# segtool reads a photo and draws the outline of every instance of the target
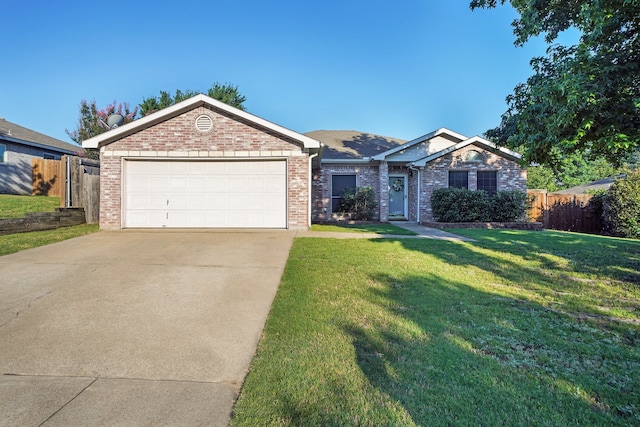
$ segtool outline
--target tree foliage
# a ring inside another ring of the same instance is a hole
[[[160,95],[156,97],[144,98],[140,106],[141,115],[145,116],[149,114],[163,109],[199,94],[200,92],[188,89],[184,91],[177,90],[173,96],[168,91],[160,91]],[[238,87],[230,84],[221,84],[216,81],[208,90],[205,95],[225,103],[241,110],[245,110],[244,103],[247,99],[239,92]]]
[[[527,187],[533,189],[545,189],[549,191],[556,191],[610,177],[622,173],[623,168],[615,167],[610,164],[603,158],[589,160],[579,154],[574,153],[570,155],[563,157],[558,164],[554,168],[544,165],[530,166],[528,170]]]
[[[508,110],[503,114],[500,126],[485,133],[488,139],[509,147],[521,147],[524,161],[557,167],[565,156],[576,153],[589,158],[601,157],[617,166],[624,162],[640,147],[640,0],[595,0],[587,2],[579,0],[542,0],[536,1],[509,0],[520,16],[513,23],[515,44],[521,46],[531,38],[542,35],[549,45],[546,56],[533,58],[531,63],[534,73],[525,83],[519,84],[507,98]],[[570,27],[581,32],[579,42],[573,46],[554,44],[559,34]],[[472,0],[471,9],[492,8],[508,0]]]
[[[603,211],[602,216],[608,231],[617,236],[640,239],[640,171],[630,172],[625,178],[618,178],[607,192],[603,202]]]
[[[106,124],[109,116],[113,114],[121,114],[124,118],[124,123],[128,123],[136,119],[138,111],[138,106],[131,109],[128,103],[117,103],[115,100],[102,109],[98,109],[95,100],[89,101],[83,99],[80,103],[78,120],[76,129],[72,130],[65,129],[65,131],[73,141],[80,145],[83,141],[96,136],[109,130]],[[98,156],[96,152],[89,151],[89,157],[97,158]]]

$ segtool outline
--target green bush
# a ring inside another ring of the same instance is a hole
[[[635,171],[630,173],[624,178],[616,179],[610,188],[604,200],[602,217],[604,221],[606,231],[616,236],[632,238],[640,238],[640,171]]]
[[[521,191],[498,191],[492,198],[484,191],[479,191],[457,188],[439,188],[432,193],[431,201],[434,218],[440,222],[510,222],[527,221],[528,197],[526,193]]]
[[[489,221],[491,207],[490,200],[485,191],[475,191],[459,188],[441,188],[435,190],[432,195],[431,200],[433,214],[436,220],[442,222],[484,222]]]
[[[604,204],[607,198],[607,190],[600,189],[600,190],[591,191],[592,197],[587,204],[592,210],[595,216],[600,219],[599,228],[599,232],[605,231],[606,233],[607,226],[604,220],[603,213]]]
[[[374,218],[377,206],[375,192],[371,186],[354,188],[344,190],[341,196],[340,208],[339,210],[340,214],[349,214],[351,219],[356,220],[371,220]]]
[[[491,210],[490,221],[495,222],[523,222],[527,220],[528,200],[527,192],[517,191],[498,191],[491,199]]]

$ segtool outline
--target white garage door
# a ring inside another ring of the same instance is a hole
[[[160,227],[175,228],[189,227],[196,228],[286,228],[287,204],[286,162],[282,160],[271,161],[171,161],[127,160],[124,166],[125,194],[124,227],[156,228]]]

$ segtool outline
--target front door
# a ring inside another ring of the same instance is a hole
[[[406,186],[406,176],[389,176],[389,188],[388,192],[389,196],[389,217],[396,218],[406,218],[406,203],[407,199]]]

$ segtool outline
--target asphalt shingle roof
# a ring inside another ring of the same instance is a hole
[[[325,147],[322,156],[323,159],[336,159],[340,160],[361,159],[364,157],[371,157],[403,144],[405,140],[361,132],[353,130],[317,130],[304,134],[307,136],[320,141]]]
[[[37,144],[55,149],[74,152],[80,152],[84,151],[83,148],[78,145],[69,143],[32,130],[8,121],[3,118],[0,118],[0,139],[10,138],[13,140],[18,140]]]

